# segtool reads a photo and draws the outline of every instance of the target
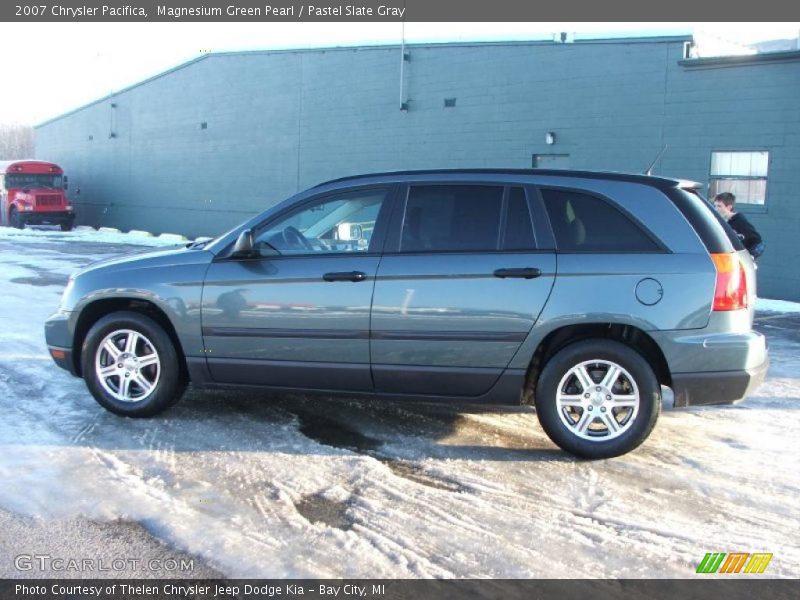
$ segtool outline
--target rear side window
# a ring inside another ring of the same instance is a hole
[[[667,194],[697,233],[709,253],[726,253],[734,250],[743,250],[744,246],[736,234],[718,213],[711,203],[696,191],[676,188],[668,190]]]
[[[602,252],[647,252],[660,251],[658,244],[637,224],[632,219],[603,199],[580,192],[550,189],[542,189],[541,191],[555,237],[558,250],[581,252],[595,251]]]
[[[414,186],[410,188],[404,217],[401,242],[401,252],[476,251],[496,250],[498,246],[502,208],[503,186],[442,185]]]

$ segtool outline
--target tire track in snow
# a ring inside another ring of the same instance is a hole
[[[148,532],[167,543],[178,543],[180,549],[197,553],[198,549],[189,544],[181,543],[183,531],[180,525],[176,525],[175,516],[181,514],[185,516],[179,521],[201,528],[206,535],[224,539],[232,534],[230,528],[224,527],[220,528],[219,511],[208,513],[203,505],[198,508],[182,497],[172,494],[156,482],[147,482],[136,472],[137,468],[114,454],[95,447],[87,447],[89,451],[96,461],[105,468],[109,476],[124,487],[129,495],[143,497],[154,502],[153,511],[142,510],[143,514],[137,515],[136,520],[147,524]],[[240,511],[230,517],[239,543],[245,542],[248,548],[260,555],[279,554],[282,546],[281,540],[274,536],[260,536],[255,533],[258,529],[253,521]],[[205,551],[200,554],[206,561],[218,568],[220,556],[212,551]],[[303,557],[298,561],[308,574],[318,571],[318,566]],[[228,573],[241,567],[241,563],[231,564],[231,555],[225,555]],[[170,515],[169,519],[160,518],[161,514]],[[267,512],[263,510],[258,511],[262,515]],[[138,501],[133,504],[138,506],[142,503]]]

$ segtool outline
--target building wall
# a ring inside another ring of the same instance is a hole
[[[671,147],[662,164],[663,172],[708,183],[711,151],[770,151],[766,204],[762,207],[742,205],[737,206],[755,226],[767,243],[767,250],[759,260],[758,283],[760,296],[800,301],[800,267],[791,259],[800,235],[800,103],[800,60],[732,67],[688,68],[676,65],[670,67],[666,98],[667,105],[665,142]]]
[[[769,245],[760,263],[759,280],[762,295],[800,300],[800,268],[784,264],[791,231],[800,232],[800,206],[792,190],[800,184],[800,116],[795,99],[800,88],[800,61],[698,68],[682,65],[684,39],[655,39],[606,42],[438,45],[408,46],[403,95],[409,110],[401,110],[399,47],[243,53],[209,55],[37,127],[37,156],[61,163],[70,176],[71,193],[83,223],[199,235],[215,235],[293,193],[330,178],[371,171],[423,168],[478,167],[531,167],[533,154],[566,154],[569,167],[642,172],[665,145],[669,146],[653,172],[707,182],[711,150],[769,150],[771,163],[766,210],[750,215]],[[544,144],[547,131],[557,134],[554,146]],[[455,107],[445,108],[444,99],[455,98]]]

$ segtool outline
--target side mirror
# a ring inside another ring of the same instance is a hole
[[[63,190],[66,191],[68,190],[68,177],[65,175],[63,178]]]
[[[246,229],[241,232],[234,245],[230,257],[235,258],[252,257],[254,253],[254,241],[253,234],[251,229]]]
[[[362,239],[363,235],[362,225],[344,222],[338,225],[337,230],[337,236],[340,241],[357,241]]]

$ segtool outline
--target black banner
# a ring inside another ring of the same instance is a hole
[[[784,21],[796,18],[795,4],[781,0],[762,0],[757,3],[728,3],[723,6],[717,2],[689,0],[674,0],[670,2],[643,2],[639,0],[573,0],[528,2],[517,0],[280,0],[190,0],[178,3],[173,0],[70,0],[59,1],[13,0],[0,4],[0,20],[15,22],[244,22],[407,21],[416,22],[593,21],[673,21],[680,16],[699,21]]]

